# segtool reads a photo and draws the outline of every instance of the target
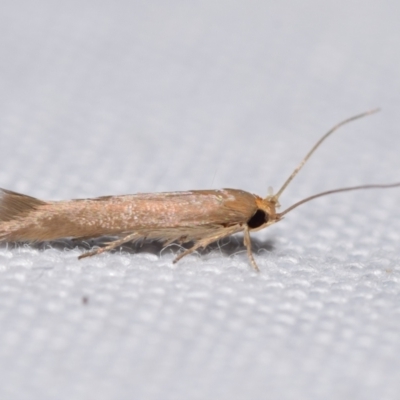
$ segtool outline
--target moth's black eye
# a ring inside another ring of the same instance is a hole
[[[256,212],[247,222],[248,227],[252,229],[255,229],[268,222],[268,214],[266,214],[264,210],[258,209]]]

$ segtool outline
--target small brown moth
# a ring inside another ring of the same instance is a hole
[[[65,201],[44,201],[0,188],[0,241],[26,241],[30,242],[54,240],[62,238],[74,238],[81,239],[115,235],[118,239],[108,243],[104,246],[82,254],[79,259],[98,254],[115,248],[127,242],[142,239],[162,240],[165,246],[173,242],[185,243],[193,241],[193,246],[182,252],[175,258],[174,263],[183,257],[220,239],[239,232],[243,232],[245,245],[249,259],[255,270],[259,271],[251,250],[250,232],[260,230],[281,220],[283,216],[298,206],[316,198],[334,193],[371,188],[387,188],[400,186],[400,182],[381,185],[373,184],[329,190],[306,198],[294,204],[282,212],[276,212],[281,194],[321,143],[341,126],[350,122],[379,111],[375,109],[352,117],[341,122],[326,133],[313,147],[285,182],[277,193],[262,197],[237,189],[201,190],[116,196],[108,196],[91,199],[80,199]]]

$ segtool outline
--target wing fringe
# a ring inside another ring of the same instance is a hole
[[[37,210],[37,208],[48,203],[30,196],[25,195],[4,189],[0,189],[0,222],[6,222],[25,217],[31,212]]]

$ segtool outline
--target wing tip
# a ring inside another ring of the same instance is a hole
[[[0,188],[0,223],[14,220],[14,219],[22,217],[35,210],[40,206],[46,204],[45,202],[30,196],[25,195]]]

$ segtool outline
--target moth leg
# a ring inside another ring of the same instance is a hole
[[[223,238],[237,232],[241,230],[243,228],[238,228],[237,226],[233,226],[235,227],[225,229],[222,231],[211,236],[206,237],[202,239],[197,242],[190,248],[179,254],[178,255],[173,261],[173,263],[176,263],[185,256],[190,254],[199,248],[203,247],[203,248],[207,246],[213,242]]]
[[[173,239],[169,239],[167,240],[162,244],[163,248],[167,247],[168,246],[177,240],[176,238],[171,238]]]
[[[173,261],[174,265],[176,263],[185,256],[190,254],[196,250],[201,247],[205,247],[216,240],[214,237],[209,238],[203,239],[194,244],[192,247],[179,254],[176,257]]]
[[[147,237],[148,236],[144,236],[141,241],[140,244],[140,248],[142,248],[145,241],[146,241]]]
[[[175,242],[181,243],[185,243],[187,240],[187,236],[185,235],[183,236],[182,236],[166,240],[163,244],[163,248],[164,248]]]
[[[252,252],[251,244],[251,240],[248,227],[246,226],[245,225],[244,232],[244,244],[246,248],[248,256],[252,265],[256,272],[260,272],[259,268],[256,263]]]
[[[133,240],[139,237],[137,233],[132,233],[122,238],[108,243],[107,245],[85,253],[79,256],[78,259],[80,259],[100,254],[106,251],[112,250],[113,249],[125,243]]]

